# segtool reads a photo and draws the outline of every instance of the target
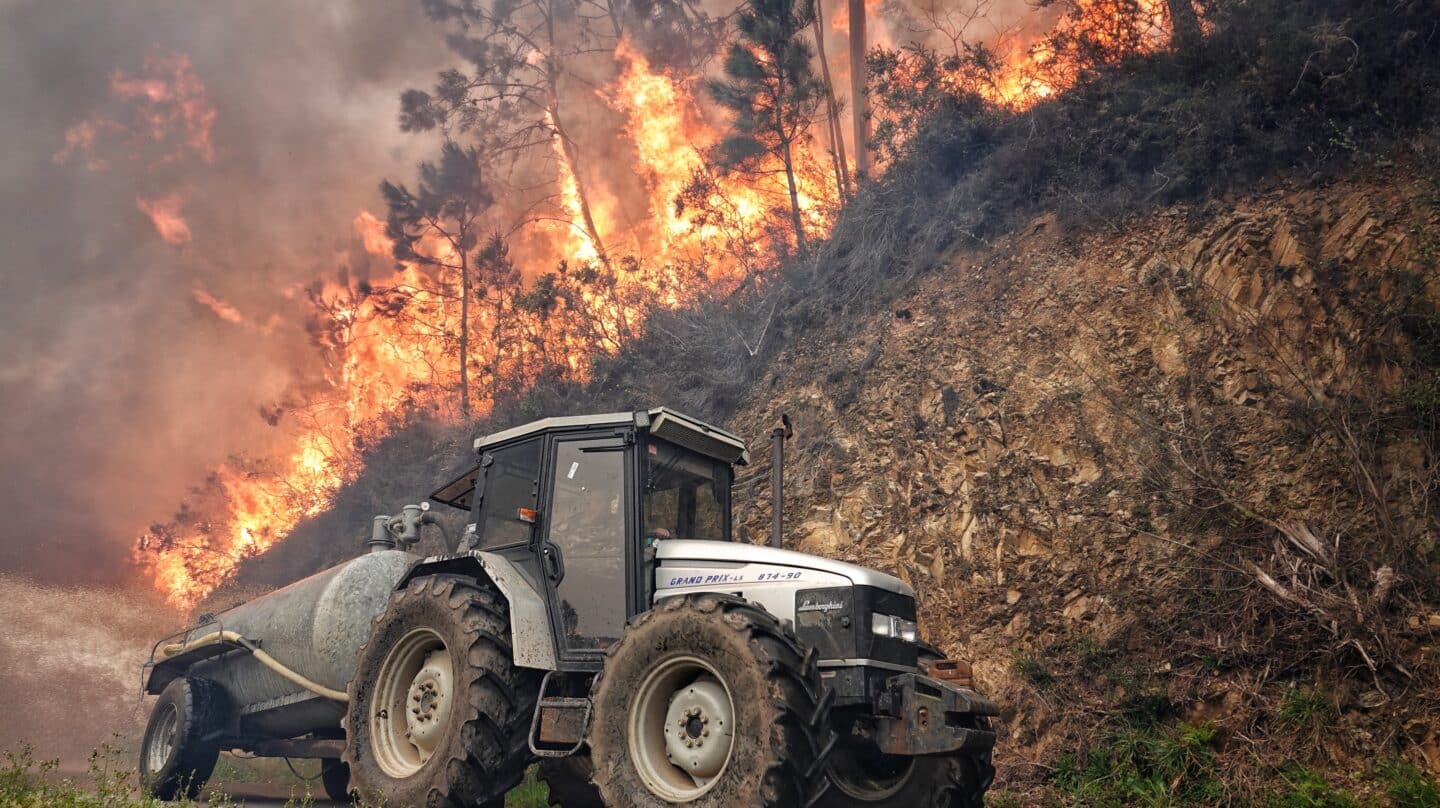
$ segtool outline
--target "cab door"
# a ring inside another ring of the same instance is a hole
[[[606,647],[619,639],[627,620],[627,559],[632,513],[627,493],[633,473],[628,444],[621,438],[592,436],[558,437],[552,441],[547,472],[547,501],[542,508],[539,555],[551,603],[551,618],[560,661],[585,667],[597,666]]]

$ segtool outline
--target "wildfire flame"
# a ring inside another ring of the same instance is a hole
[[[177,193],[173,193],[151,200],[136,198],[136,205],[151,221],[156,231],[164,241],[172,245],[181,246],[190,242],[192,237],[191,231],[187,222],[181,214],[185,203],[183,196]]]
[[[523,386],[546,373],[582,380],[592,357],[619,349],[654,308],[682,306],[713,289],[732,287],[756,275],[792,236],[772,224],[789,199],[783,173],[774,164],[750,175],[718,173],[706,164],[707,151],[721,138],[723,122],[710,122],[696,99],[695,78],[659,71],[632,45],[622,40],[614,52],[615,78],[598,93],[622,117],[634,173],[642,182],[645,211],[624,213],[620,198],[577,170],[558,133],[553,141],[558,215],[538,226],[548,239],[548,254],[530,258],[524,274],[533,281],[546,266],[560,266],[550,280],[562,292],[550,305],[530,308],[498,289],[470,308],[470,366],[480,411],[487,407],[486,386]],[[456,282],[431,266],[395,261],[383,220],[364,211],[353,222],[362,251],[395,267],[391,275],[361,282],[349,277],[314,284],[304,294],[316,313],[311,333],[329,364],[323,389],[307,391],[304,403],[266,413],[286,433],[290,448],[256,467],[238,461],[217,469],[208,486],[217,503],[150,530],[135,557],[160,591],[176,606],[191,607],[232,575],[237,564],[282,539],[303,519],[327,510],[340,488],[360,474],[364,450],[421,410],[443,419],[459,419],[455,335],[461,318]],[[158,82],[116,74],[112,88],[165,112],[138,116],[182,133],[188,149],[209,160],[209,128],[214,118],[184,61],[168,59],[145,68],[171,77]],[[1071,85],[1077,72],[1047,36],[1011,44],[988,87],[972,88],[999,105],[1022,109]],[[802,218],[815,235],[826,233],[841,195],[818,138],[797,153]],[[1078,0],[1078,14],[1060,20],[1060,33],[1101,39],[1128,35],[1107,16],[1118,12],[1117,0]],[[174,244],[191,240],[178,197],[138,201],[164,239]],[[94,144],[110,125],[99,119],[72,127],[61,153],[97,154]],[[249,322],[233,305],[197,288],[193,297],[225,323],[245,327]],[[1141,0],[1157,31],[1165,21],[1163,0]],[[1135,48],[1161,48],[1164,36],[1144,38]],[[431,254],[444,254],[447,244],[426,243]],[[590,222],[585,222],[582,200],[588,201]],[[829,17],[843,25],[843,12]]]
[[[71,126],[65,133],[65,144],[52,158],[62,164],[76,154],[83,155],[87,169],[98,171],[108,168],[112,159],[119,157],[144,163],[152,167],[180,161],[191,155],[207,163],[214,160],[212,133],[217,114],[206,89],[187,56],[156,48],[145,57],[140,72],[134,75],[118,69],[111,74],[109,82],[113,109]]]

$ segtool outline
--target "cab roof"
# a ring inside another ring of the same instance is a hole
[[[743,439],[723,429],[667,408],[661,407],[647,410],[546,418],[504,430],[476,439],[474,447],[477,452],[544,432],[578,430],[600,426],[631,426],[677,444],[728,463],[743,465],[748,463],[748,451]]]
[[[623,427],[630,426],[680,446],[732,465],[746,465],[749,461],[748,449],[743,439],[728,431],[667,408],[659,407],[646,410],[545,418],[490,434],[475,440],[474,447],[477,453],[544,433],[578,431],[606,426]],[[476,485],[478,466],[432,494],[431,499],[439,503],[467,509]]]

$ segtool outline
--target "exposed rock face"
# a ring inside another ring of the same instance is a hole
[[[870,322],[844,321],[791,347],[732,424],[741,434],[764,435],[777,410],[790,413],[796,428],[787,475],[788,544],[799,549],[886,569],[911,583],[920,593],[922,620],[931,641],[974,663],[978,678],[1009,705],[1000,776],[1021,787],[1035,773],[1012,762],[1042,760],[1083,744],[1102,714],[1146,692],[1161,692],[1183,713],[1253,737],[1281,730],[1267,723],[1266,709],[1282,681],[1324,679],[1341,709],[1340,729],[1307,750],[1336,764],[1347,753],[1385,743],[1410,756],[1437,742],[1414,722],[1439,713],[1432,614],[1440,610],[1436,570],[1435,435],[1413,406],[1415,385],[1435,376],[1430,347],[1407,325],[1440,303],[1440,208],[1429,186],[1396,186],[1381,178],[1362,186],[1283,190],[1225,205],[1176,208],[1125,225],[1124,234],[1067,240],[1050,219],[978,253],[961,253]],[[768,457],[741,482],[737,521],[754,541],[768,531]],[[1050,693],[1017,673],[1021,653],[1044,658],[1060,677]],[[1364,695],[1381,703],[1363,713]]]

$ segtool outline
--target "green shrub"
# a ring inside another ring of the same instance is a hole
[[[1379,769],[1379,776],[1396,808],[1435,808],[1440,805],[1440,785],[1426,777],[1418,768],[1407,762],[1398,759],[1381,762]]]
[[[1319,774],[1310,769],[1298,765],[1282,771],[1280,779],[1285,783],[1284,787],[1269,800],[1268,805],[1272,808],[1359,808],[1360,804],[1350,793],[1332,788]]]
[[[1099,672],[1106,670],[1112,665],[1115,655],[1114,650],[1107,648],[1096,640],[1094,636],[1088,633],[1082,633],[1069,642],[1069,649],[1075,656],[1081,667],[1088,671]]]
[[[1054,682],[1054,676],[1035,654],[1026,653],[1017,655],[1012,664],[1012,671],[1033,684],[1041,686]]]
[[[1292,685],[1287,687],[1281,697],[1277,712],[1277,716],[1282,722],[1297,726],[1309,726],[1322,719],[1330,717],[1334,711],[1330,700],[1324,690],[1319,688],[1303,689]]]
[[[1173,727],[1126,728],[1108,737],[1088,753],[1082,762],[1074,756],[1064,756],[1054,775],[1054,786],[1081,804],[1106,808],[1126,806],[1206,806],[1218,804],[1225,794],[1218,776],[1214,746],[1218,731],[1213,725],[1181,723]]]
[[[505,804],[506,808],[549,808],[550,802],[548,789],[546,785],[538,781],[536,767],[532,766],[527,772],[524,781],[506,795]]]

